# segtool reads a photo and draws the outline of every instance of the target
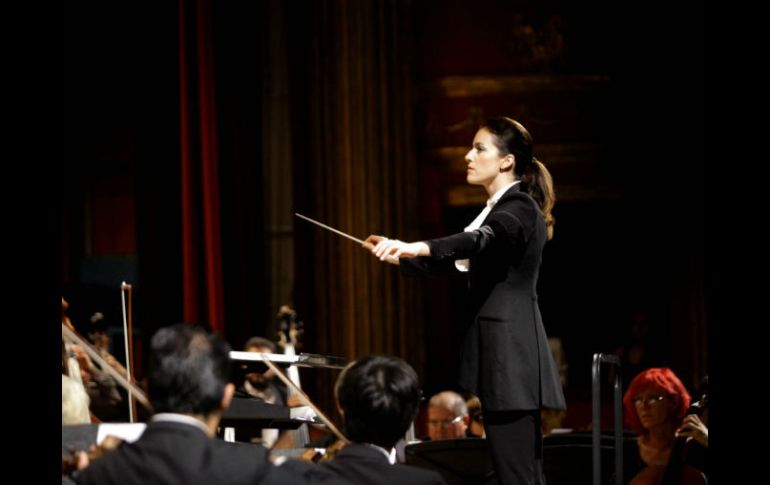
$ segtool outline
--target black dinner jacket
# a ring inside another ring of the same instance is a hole
[[[403,273],[430,272],[452,268],[456,259],[470,259],[470,269],[468,273],[469,291],[474,318],[467,330],[462,349],[459,385],[480,397],[485,410],[495,411],[512,410],[533,410],[543,408],[566,409],[558,371],[549,348],[538,305],[536,287],[544,246],[547,239],[545,221],[534,199],[522,190],[520,182],[507,190],[492,209],[478,230],[427,241],[432,256],[401,259]]]
[[[171,422],[150,422],[141,437],[133,443],[123,443],[115,450],[107,453],[73,476],[78,484],[216,484],[220,483],[233,484],[287,483],[287,481],[272,479],[276,467],[269,463],[267,450],[262,446],[239,443],[231,443],[211,438],[199,428],[188,424]]]
[[[374,485],[394,485],[446,484],[444,480],[437,472],[403,464],[390,464],[387,457],[379,450],[362,443],[352,443],[343,447],[332,461],[323,463],[320,466],[332,471],[336,474],[355,484]]]

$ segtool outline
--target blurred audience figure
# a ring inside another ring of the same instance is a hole
[[[662,365],[659,345],[652,336],[650,326],[649,317],[646,312],[640,310],[634,312],[626,329],[626,333],[621,343],[615,347],[614,352],[620,358],[622,383],[625,388],[631,379],[647,369]],[[614,383],[615,373],[615,367],[611,367],[607,375],[610,383]]]
[[[255,398],[271,404],[286,405],[287,401],[287,391],[284,386],[276,384],[276,377],[272,369],[267,369],[264,373],[252,372],[248,373],[236,392],[236,396],[249,397]],[[258,336],[250,338],[244,346],[244,351],[248,352],[263,353],[276,353],[276,344],[268,339]]]
[[[480,399],[476,396],[471,394],[469,398],[466,402],[467,410],[469,418],[469,424],[466,430],[466,437],[473,438],[484,438],[486,437],[483,425],[483,414]]]
[[[430,399],[428,407],[428,434],[431,440],[439,440],[461,438],[465,437],[470,419],[467,406],[465,401],[461,395],[452,391],[444,391],[435,395]]]

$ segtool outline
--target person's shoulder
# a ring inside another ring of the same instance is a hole
[[[228,442],[212,438],[208,444],[207,466],[203,467],[202,483],[229,483],[234,484],[261,483],[264,478],[268,476],[274,467],[269,460],[267,449],[260,445],[248,443]]]
[[[541,214],[539,207],[534,199],[526,192],[520,191],[509,190],[496,204],[490,214],[490,220],[504,220],[508,217],[513,216],[520,224],[531,225]]]
[[[329,467],[301,460],[291,459],[278,466],[272,467],[261,483],[307,483],[333,485],[347,485],[353,483],[346,479]]]
[[[210,438],[208,443],[210,448],[216,453],[231,460],[241,458],[258,463],[268,463],[268,450],[263,446],[251,443],[233,442],[227,442],[220,439]]]
[[[495,207],[506,208],[521,207],[531,209],[537,209],[537,203],[532,196],[525,191],[521,189],[521,184],[517,184],[503,194],[499,200]]]
[[[395,464],[392,469],[399,471],[403,476],[407,476],[416,483],[435,484],[442,484],[446,483],[442,476],[437,471],[421,468],[416,466],[405,464]]]
[[[268,459],[267,450],[262,446],[244,443],[232,443],[204,436],[200,440],[197,433],[181,433],[165,432],[160,435],[138,440],[133,443],[125,443],[116,449],[93,461],[86,469],[72,475],[77,483],[120,483],[125,484],[146,483],[148,476],[160,481],[162,477],[176,476],[181,483],[216,483],[224,481],[235,484],[257,483],[268,471],[271,465]],[[205,464],[201,463],[205,456]]]

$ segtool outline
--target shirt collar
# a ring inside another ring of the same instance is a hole
[[[151,422],[172,422],[191,425],[199,428],[207,434],[208,434],[208,428],[203,422],[191,416],[177,413],[158,413],[153,415],[150,419]]]
[[[386,456],[390,464],[396,464],[396,452],[395,447],[391,448],[389,451],[377,445],[370,443],[364,443],[370,447],[376,449],[382,453]]]
[[[492,195],[487,201],[487,206],[491,208],[495,205],[506,191],[515,185],[521,182],[519,179],[501,188]]]

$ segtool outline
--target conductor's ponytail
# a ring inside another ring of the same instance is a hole
[[[533,163],[529,164],[521,178],[524,190],[538,203],[545,220],[547,232],[547,239],[550,240],[553,236],[553,228],[556,220],[552,214],[552,210],[555,204],[555,195],[552,178],[550,173],[542,162],[533,157]]]

